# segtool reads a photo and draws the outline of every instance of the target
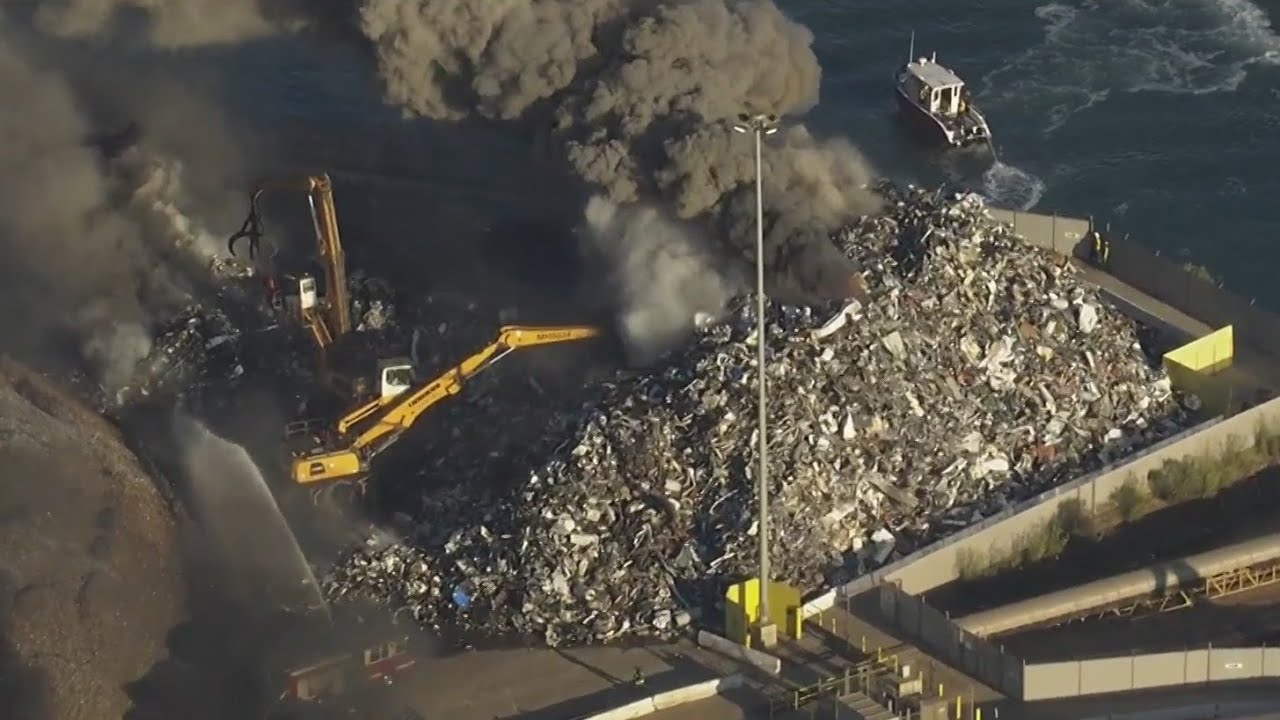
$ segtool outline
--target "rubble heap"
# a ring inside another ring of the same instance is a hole
[[[774,304],[768,309],[769,453],[774,573],[807,589],[859,571],[857,550],[867,536],[897,537],[898,550],[935,540],[1036,493],[1170,435],[1190,423],[1161,371],[1143,357],[1132,322],[1101,302],[1064,259],[1030,246],[987,217],[979,198],[890,189],[891,212],[863,220],[833,238],[863,267],[874,298],[868,306],[799,307]],[[756,560],[756,364],[754,302],[745,300],[652,375],[606,383],[597,400],[573,416],[572,430],[552,458],[503,496],[478,501],[480,480],[460,480],[452,491],[427,497],[417,532],[403,542],[373,541],[344,558],[325,582],[330,596],[374,595],[402,604],[422,623],[484,632],[535,634],[551,645],[673,634],[722,590],[724,581],[751,574]]]

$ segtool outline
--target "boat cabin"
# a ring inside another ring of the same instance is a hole
[[[932,115],[946,117],[958,117],[967,110],[968,95],[964,82],[950,70],[926,58],[921,58],[907,64],[903,80],[903,90]]]

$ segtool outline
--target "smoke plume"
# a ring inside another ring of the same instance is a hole
[[[741,280],[721,269],[714,248],[708,247],[699,226],[665,217],[658,209],[637,205],[619,206],[601,197],[592,197],[585,208],[585,254],[602,259],[610,271],[607,281],[618,297],[620,326],[630,361],[639,364],[649,363],[681,341],[699,315],[716,316],[729,298],[741,288]]]
[[[448,121],[472,117],[521,122],[549,130],[575,173],[602,189],[613,202],[657,202],[683,220],[705,219],[743,256],[754,256],[754,233],[741,232],[754,220],[754,204],[739,201],[755,179],[751,137],[732,133],[730,121],[744,110],[794,117],[817,104],[821,70],[811,49],[813,35],[766,0],[517,0],[481,3],[458,0],[363,0],[360,10],[361,29],[375,47],[387,97],[409,114]],[[779,138],[770,138],[764,150],[766,204],[770,217],[767,239],[773,289],[842,296],[859,292],[854,269],[827,239],[827,231],[857,215],[877,210],[880,199],[866,187],[872,172],[860,154],[845,141],[821,141],[797,124]]]
[[[45,0],[38,9],[36,17],[39,27],[51,34],[66,38],[105,37],[141,24],[147,44],[153,47],[168,49],[243,41],[272,34],[279,29],[278,23],[287,8],[278,0]]]
[[[81,339],[81,354],[98,369],[102,384],[112,390],[127,379],[135,363],[150,351],[150,325],[155,315],[176,309],[198,292],[219,245],[194,217],[209,206],[210,197],[191,192],[184,180],[182,158],[155,151],[165,144],[165,131],[200,136],[214,148],[224,147],[215,114],[188,99],[193,88],[155,82],[153,76],[113,66],[110,56],[85,56],[85,49],[49,39],[37,29],[49,23],[64,31],[89,34],[109,20],[108,3],[68,2],[41,5],[35,13],[41,24],[0,16],[0,94],[22,101],[9,103],[0,114],[0,162],[7,170],[0,179],[0,298],[10,310],[3,321],[8,350],[27,354],[49,348],[50,336],[70,334]],[[208,184],[226,192],[232,167],[225,152],[217,164],[200,168]],[[180,13],[170,13],[157,27],[167,28],[167,42],[177,42]],[[141,145],[127,134],[116,132],[124,118],[142,124]],[[177,122],[177,107],[192,108],[183,122]],[[192,28],[206,26],[195,16],[187,17]],[[169,11],[183,3],[167,3]]]

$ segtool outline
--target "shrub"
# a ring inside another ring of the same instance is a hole
[[[1266,456],[1266,450],[1262,445],[1246,448],[1238,438],[1232,437],[1223,444],[1221,453],[1214,465],[1223,478],[1218,486],[1225,486],[1250,475],[1271,462]]]
[[[1056,521],[1059,527],[1070,536],[1089,538],[1096,537],[1098,530],[1096,518],[1084,508],[1083,503],[1077,498],[1071,498],[1059,503],[1056,515]]]
[[[1061,554],[1068,544],[1069,538],[1068,534],[1054,518],[1021,536],[1017,542],[1015,562],[1019,566],[1039,564],[1054,559]]]
[[[985,552],[969,548],[963,548],[958,551],[956,560],[958,577],[962,580],[973,580],[991,575],[994,571],[993,565],[988,559]]]
[[[1113,516],[1120,523],[1134,522],[1162,504],[1172,504],[1213,496],[1223,489],[1260,471],[1280,463],[1280,428],[1261,426],[1255,431],[1254,443],[1247,447],[1237,439],[1226,440],[1217,451],[1200,457],[1166,461],[1147,475],[1145,483],[1131,474],[1113,491],[1107,502],[1107,513],[1102,516],[1088,511],[1078,498],[1070,498],[1060,503],[1053,518],[1018,536],[1009,548],[1000,550],[967,548],[959,551],[956,560],[957,574],[961,580],[973,580],[1054,560],[1065,551],[1074,538],[1096,538],[1113,530]]]
[[[1280,462],[1280,432],[1264,426],[1259,428],[1255,434],[1255,443],[1252,449],[1259,456],[1259,462],[1264,465]]]
[[[1134,477],[1128,477],[1111,495],[1109,501],[1122,522],[1131,522],[1144,515],[1149,499],[1146,493]]]
[[[1166,503],[1178,503],[1203,497],[1205,485],[1202,474],[1193,462],[1182,460],[1167,460],[1159,467],[1148,474],[1148,482],[1153,496]]]

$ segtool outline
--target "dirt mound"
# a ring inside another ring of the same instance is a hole
[[[164,651],[165,633],[184,616],[186,601],[176,523],[171,505],[114,428],[45,379],[8,360],[0,359],[0,560],[0,678],[0,717],[22,720],[51,717],[66,720],[121,717],[130,703],[123,686],[143,675]]]

